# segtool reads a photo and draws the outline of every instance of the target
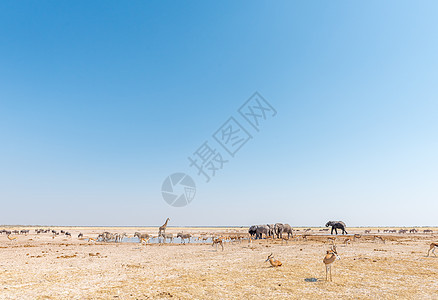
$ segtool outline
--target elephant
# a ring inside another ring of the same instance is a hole
[[[293,232],[291,227],[289,224],[277,223],[275,225],[275,232],[277,236],[277,238],[282,238],[282,234],[285,233],[287,233],[289,239],[292,234],[292,238],[293,236]]]
[[[288,235],[288,240],[291,237],[293,237],[293,231],[290,225],[288,224],[284,224],[283,227],[283,229],[282,233],[287,233]]]
[[[255,235],[256,235],[257,227],[257,225],[253,225],[249,227],[248,233],[249,233],[251,237]]]
[[[269,235],[270,236],[275,237],[275,225],[273,224],[267,224],[267,225],[269,229],[268,233]]]
[[[279,238],[282,236],[283,228],[284,224],[280,223],[276,223],[274,226],[274,231],[278,239]]]
[[[331,226],[331,234],[333,234],[333,230],[335,230],[336,235],[338,234],[337,231],[337,229],[341,229],[342,230],[342,234],[348,234],[348,233],[345,228],[346,228],[346,226],[344,222],[340,221],[328,221],[325,226],[327,227]]]
[[[265,236],[268,236],[269,232],[269,227],[266,225],[258,225],[256,231],[256,237],[257,239],[261,239],[263,234],[265,234]]]

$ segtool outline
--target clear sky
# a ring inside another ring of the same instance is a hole
[[[171,218],[169,225],[244,225],[259,223],[287,222],[294,226],[323,226],[327,220],[343,220],[349,225],[438,225],[438,98],[438,4],[434,1],[188,1],[69,1],[1,1],[0,6],[0,184],[1,224],[114,225],[161,225],[167,216]],[[162,199],[161,186],[166,176],[182,171],[193,178],[197,186],[196,198],[187,206],[175,209]],[[208,184],[190,165],[188,159],[206,140],[229,160]],[[231,115],[254,137],[231,158],[211,137]],[[257,90],[277,110],[277,116],[266,120],[258,133],[240,118],[237,109]]]

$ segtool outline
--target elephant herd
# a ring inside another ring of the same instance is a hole
[[[293,238],[293,234],[291,226],[289,224],[277,223],[276,224],[258,225],[252,225],[248,231],[251,236],[257,239],[261,239],[265,234],[265,237],[270,237],[283,238],[283,233],[288,233],[288,240],[292,236]],[[337,236],[338,233],[337,229],[341,229],[343,234],[348,234],[345,223],[341,221],[329,221],[324,225],[327,227],[331,227],[331,233],[332,235],[334,230]]]
[[[260,239],[263,237],[263,233],[266,237],[272,237],[283,238],[283,233],[287,234],[289,239],[293,234],[291,226],[289,224],[277,223],[276,224],[258,225],[254,225],[249,228],[249,234],[253,237],[255,236],[256,239]]]

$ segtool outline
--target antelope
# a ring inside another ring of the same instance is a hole
[[[361,235],[359,234],[354,234],[354,241],[356,241],[356,239],[361,238]]]
[[[274,237],[272,236],[266,236],[266,242],[268,243],[269,240],[274,241]]]
[[[330,273],[330,281],[332,281],[331,265],[335,260],[340,259],[339,255],[337,254],[336,247],[334,244],[330,249],[331,250],[327,250],[326,255],[323,260],[324,265],[325,263],[326,269],[326,281],[328,281],[328,273]]]
[[[350,238],[346,238],[344,241],[344,244],[347,246],[350,242],[351,244],[351,239]]]
[[[206,236],[203,236],[199,238],[200,241],[205,242],[210,238]]]
[[[147,244],[150,238],[151,237],[146,237],[148,238],[140,238],[140,243],[144,243],[143,242]]]
[[[281,239],[283,245],[284,240],[286,243],[287,244],[288,244],[289,238],[285,236],[284,235]]]
[[[217,252],[217,248],[218,244],[220,244],[222,248],[222,251],[224,251],[223,240],[220,238],[215,238],[214,237],[212,246],[216,245],[216,250]]]
[[[265,261],[265,262],[269,261],[272,267],[277,267],[282,266],[282,263],[279,261],[278,260],[274,260],[273,253],[271,253]]]
[[[17,237],[13,237],[9,235],[11,234],[9,234],[8,233],[7,238],[12,241],[17,240]]]
[[[328,241],[331,241],[332,243],[333,245],[336,239],[336,237],[328,237]]]
[[[364,232],[365,234],[370,233],[371,233],[371,230],[365,230]]]
[[[78,234],[78,239],[79,239],[83,238],[83,234],[81,233]]]
[[[434,252],[437,247],[438,249],[438,243],[431,243],[430,245],[430,249],[428,251],[427,256],[429,256],[429,253],[432,249],[432,253],[435,255],[433,256],[436,256]]]
[[[380,236],[374,236],[374,240],[373,238],[374,241],[379,240],[381,240],[384,244],[385,242],[385,240]]]

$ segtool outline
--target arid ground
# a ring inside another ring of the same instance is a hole
[[[287,242],[276,240],[230,241],[225,243],[224,252],[206,243],[143,244],[131,242],[116,243],[88,241],[87,237],[95,237],[103,231],[124,232],[131,236],[138,231],[157,235],[157,228],[81,228],[77,227],[61,228],[50,228],[58,231],[62,229],[71,232],[71,238],[60,235],[54,238],[48,233],[35,234],[34,227],[28,227],[30,234],[11,234],[18,239],[10,241],[5,234],[0,235],[0,299],[234,299],[434,299],[438,299],[438,257],[426,257],[430,242],[438,242],[438,230],[433,227],[434,233],[423,233],[423,228],[419,228],[419,232],[402,234],[377,232],[377,228],[349,228],[349,236],[338,236],[335,242],[341,259],[332,264],[333,282],[325,281],[325,268],[322,260],[331,243],[326,232],[317,227],[305,233],[301,227],[296,233],[298,237]],[[246,233],[248,228],[169,228],[166,233],[175,233],[183,231],[197,237],[202,234],[228,236]],[[284,264],[274,269],[265,261],[270,252]],[[374,235],[382,236],[386,241],[374,240]],[[84,239],[78,239],[78,232],[84,233]],[[353,239],[353,233],[361,234],[360,238]],[[352,243],[344,244],[345,238],[350,238]],[[364,234],[365,229],[370,229],[371,233]],[[310,234],[304,240],[302,234]],[[5,228],[9,230],[23,228]]]

